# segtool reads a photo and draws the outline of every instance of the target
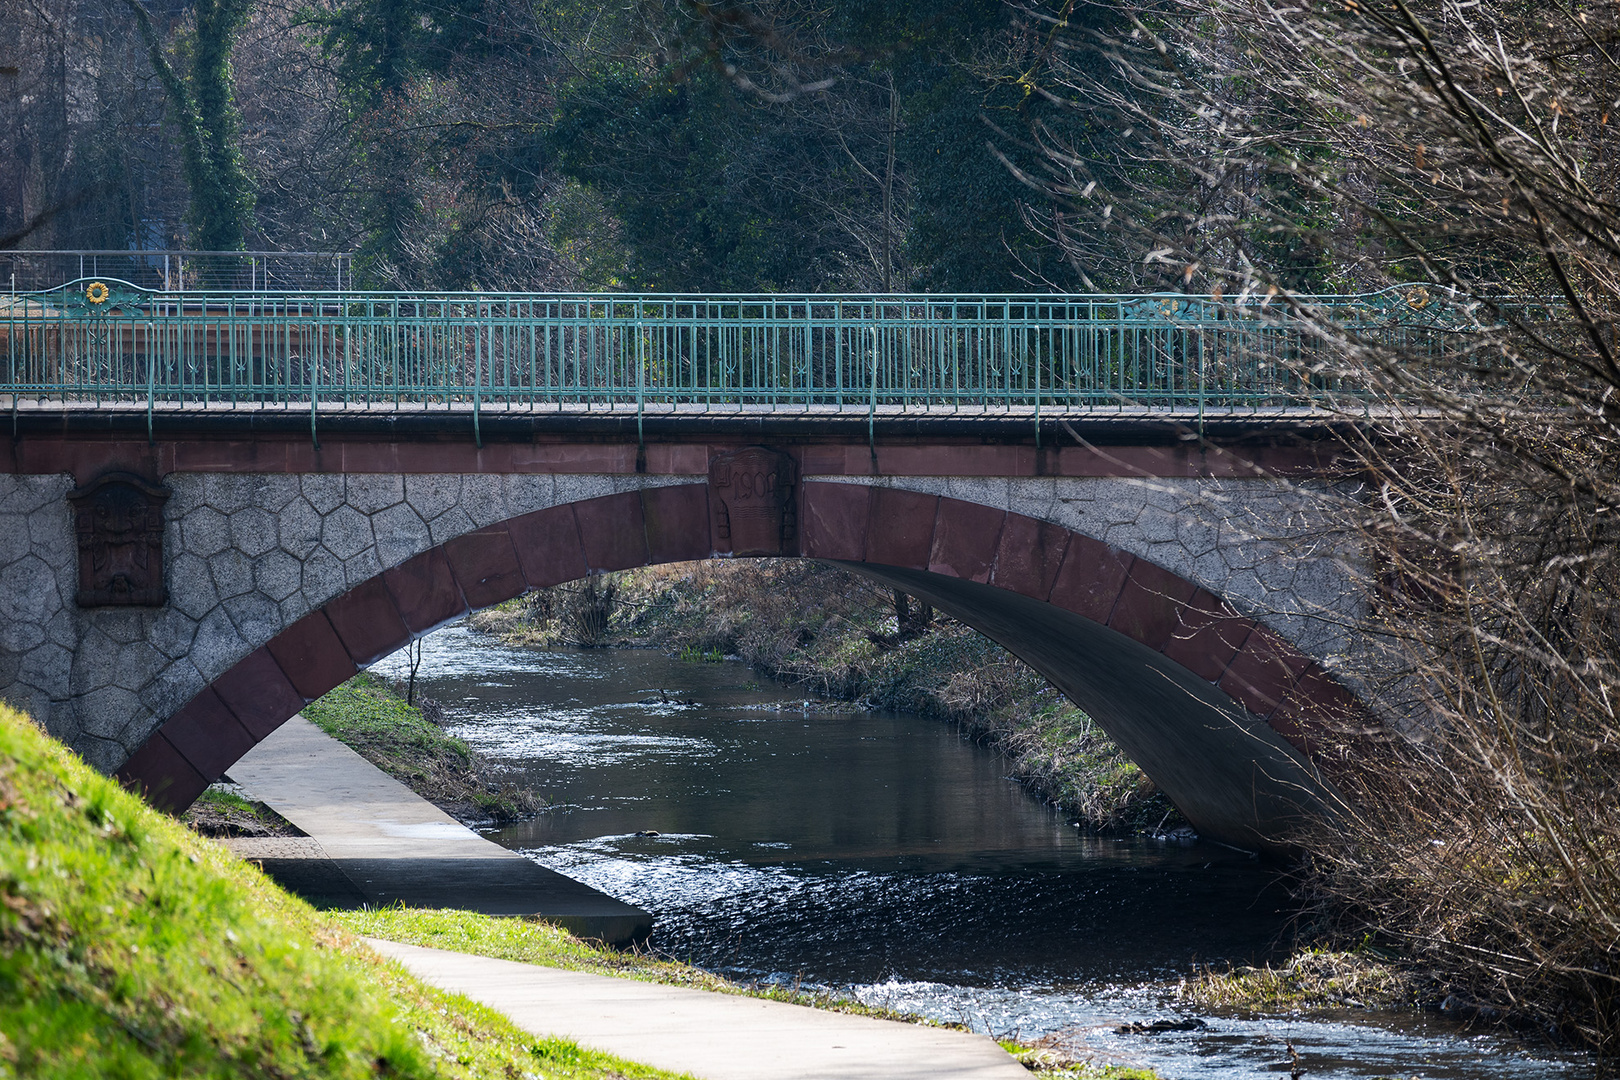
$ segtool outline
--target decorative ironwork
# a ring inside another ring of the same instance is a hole
[[[713,541],[717,553],[739,556],[778,556],[787,553],[796,528],[794,490],[797,479],[797,465],[792,456],[757,446],[713,455],[708,468]]]
[[[162,606],[166,600],[163,566],[163,506],[171,493],[165,488],[128,473],[110,472],[69,493],[68,498],[74,509],[79,559],[79,585],[76,598],[79,606]]]
[[[689,411],[800,409],[870,415],[917,410],[979,411],[1292,406],[1357,389],[1340,382],[1328,343],[1267,297],[1023,295],[981,296],[408,294],[347,292],[155,292],[99,277],[111,300],[88,305],[83,281],[49,291],[0,297],[0,393],[57,401],[192,408],[221,404],[318,410],[325,407],[432,409],[537,408]],[[1439,356],[1473,346],[1484,313],[1456,303],[1439,286],[1411,286],[1372,295],[1307,298],[1364,338],[1399,343],[1406,352]]]

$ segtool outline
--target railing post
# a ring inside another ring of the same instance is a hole
[[[643,330],[644,325],[638,308],[638,316],[634,326],[634,331],[636,340],[635,359],[637,379],[636,392],[638,449],[637,462],[637,473],[646,472],[646,461],[643,424],[644,411],[645,365]]]
[[[868,424],[869,430],[869,449],[873,475],[878,473],[878,464],[875,448],[875,410],[877,402],[877,388],[879,364],[878,329],[875,325],[868,329],[872,337],[870,392]]]
[[[483,340],[478,315],[481,311],[482,301],[475,301],[474,306],[475,315],[473,329],[474,340],[473,423],[476,447],[482,450],[480,420],[481,401],[480,397],[482,348]]]

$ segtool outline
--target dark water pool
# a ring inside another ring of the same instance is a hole
[[[1120,1021],[1178,1016],[1166,986],[1201,963],[1255,963],[1286,950],[1291,912],[1273,871],[1241,853],[1206,843],[1181,844],[1088,837],[1007,779],[1004,760],[937,721],[879,712],[833,711],[760,679],[742,664],[686,662],[646,650],[518,650],[458,626],[428,638],[421,673],[427,693],[446,704],[453,730],[567,807],[489,834],[495,841],[656,914],[655,948],[733,977],[835,987],[865,999],[1026,1038],[1057,1034],[1107,1060],[1154,1066],[1170,1078],[1285,1076],[1286,1043],[1293,1042],[1312,1078],[1513,1078],[1584,1076],[1581,1063],[1461,1030],[1438,1016],[1298,1018],[1206,1015],[1204,1031],[1149,1037],[1115,1035]],[[402,655],[377,665],[383,674],[403,674]]]

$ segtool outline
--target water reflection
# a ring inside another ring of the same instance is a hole
[[[1404,1017],[1377,1027],[1328,1019],[1217,1018],[1205,1032],[1147,1038],[1112,1033],[1120,1019],[1162,1016],[1173,1008],[1148,981],[1179,977],[1197,963],[1255,963],[1286,945],[1290,913],[1272,872],[1229,848],[1086,837],[1006,778],[1003,760],[937,721],[878,713],[805,710],[783,687],[763,685],[742,664],[689,664],[648,651],[548,651],[504,648],[465,628],[434,635],[421,671],[429,693],[445,704],[455,732],[513,767],[566,808],[491,834],[492,839],[657,914],[656,947],[734,977],[844,987],[870,1000],[1028,1038],[1057,1032],[1110,1060],[1150,1063],[1169,1076],[1275,1077],[1284,1041],[1294,1039],[1314,1077],[1402,1076],[1508,1078],[1578,1074],[1568,1062],[1534,1060],[1491,1039],[1469,1038],[1438,1018]],[[400,674],[398,658],[378,667]]]

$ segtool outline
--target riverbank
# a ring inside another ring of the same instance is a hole
[[[423,798],[465,824],[497,824],[528,819],[547,807],[545,795],[506,777],[501,769],[472,749],[466,742],[448,734],[430,717],[442,714],[431,700],[416,694],[415,703],[407,702],[404,690],[364,671],[303,709],[305,718]]]
[[[50,1078],[299,1076],[319,1080],[358,1080],[379,1075],[464,1080],[531,1075],[578,1078],[660,1080],[671,1075],[588,1049],[564,1039],[537,1040],[492,1011],[429,987],[378,956],[352,933],[276,887],[250,865],[149,807],[51,740],[20,714],[0,706],[0,1075]]]
[[[792,559],[717,561],[651,567],[609,574],[535,593],[472,616],[469,623],[512,644],[652,647],[696,661],[736,656],[769,678],[866,708],[904,711],[955,722],[968,737],[998,747],[1009,759],[1012,775],[1090,829],[1168,830],[1185,824],[1171,804],[1095,724],[1037,673],[973,629],[836,567]]]

